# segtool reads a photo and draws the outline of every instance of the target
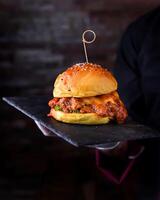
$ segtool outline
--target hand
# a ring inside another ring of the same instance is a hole
[[[45,127],[39,122],[35,120],[35,123],[41,132],[46,136],[53,136],[53,132],[52,134],[51,131]]]
[[[114,142],[108,143],[101,145],[97,145],[95,148],[101,151],[108,156],[112,156],[120,158],[128,157],[128,159],[134,159],[140,156],[144,150],[146,148],[142,145],[140,145],[133,141],[132,144],[131,152],[129,151],[129,147],[131,146],[128,141],[119,142],[121,141],[117,142]],[[42,125],[37,121],[35,119],[35,123],[42,133],[46,136],[53,136],[53,132],[52,134],[51,131]]]
[[[123,158],[127,156],[128,150],[128,141],[120,142],[119,140],[118,142],[106,143],[108,144],[101,145],[96,147],[96,149],[100,150],[103,153],[108,156],[120,158]]]

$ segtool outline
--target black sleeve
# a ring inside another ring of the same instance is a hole
[[[153,21],[153,23],[143,45],[143,47],[139,56],[139,61],[138,65],[140,66],[141,74],[141,84],[142,86],[145,99],[147,123],[152,126],[160,129],[160,25],[159,27],[160,21],[160,13],[159,11]]]
[[[160,25],[160,7],[154,11],[142,17],[137,21],[130,25],[124,34],[119,48],[117,60],[118,66],[113,68],[113,72],[116,77],[118,81],[118,89],[119,93],[127,108],[130,116],[134,119],[143,123],[145,123],[155,127],[160,128],[160,122],[159,124],[160,116]]]
[[[144,97],[143,92],[141,86],[140,75],[139,70],[137,66],[137,61],[138,53],[133,40],[132,35],[133,25],[130,25],[124,34],[122,38],[120,46],[118,51],[117,62],[117,66],[113,68],[113,72],[118,82],[118,91],[122,100],[127,108],[128,111],[130,116],[134,119],[141,122],[144,122],[145,114],[145,110]]]

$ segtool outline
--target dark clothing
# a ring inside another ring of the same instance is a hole
[[[122,39],[118,54],[118,66],[114,68],[113,72],[116,77],[118,81],[118,87],[119,93],[122,99],[127,107],[129,114],[133,119],[158,129],[160,130],[160,6],[158,8],[143,16],[139,19],[131,24],[127,29]],[[144,141],[145,146],[146,148],[143,154],[139,159],[139,165],[134,165],[137,171],[136,173],[140,178],[136,179],[137,175],[132,177],[131,185],[135,184],[139,184],[139,192],[136,188],[135,195],[137,191],[137,197],[134,199],[140,199],[159,200],[160,198],[160,176],[160,156],[159,152],[160,141],[159,139],[153,140],[148,139]],[[134,168],[132,173],[134,174]]]
[[[158,8],[143,16],[129,26],[123,36],[118,53],[117,66],[113,68],[113,72],[118,82],[118,91],[122,100],[126,106],[130,116],[135,120],[153,127],[160,130],[160,58],[160,6]],[[138,200],[160,200],[160,155],[159,153],[160,139],[149,139],[142,141],[138,141],[146,147],[142,155],[137,159],[129,173],[122,182],[118,181],[124,189],[129,192],[129,199]],[[102,167],[102,173],[111,179],[113,179],[107,169],[114,169],[112,166],[114,165],[120,169],[125,169],[125,171],[120,171],[118,175],[123,177],[123,175],[128,168],[132,164],[131,161],[127,164],[126,160],[122,162],[117,160],[114,161],[102,154],[99,154],[98,158]],[[117,183],[117,180],[113,181]],[[129,187],[131,191],[128,191]],[[114,175],[116,170],[115,168]],[[110,164],[111,161],[111,168]]]
[[[123,36],[120,48],[118,54],[118,66],[114,68],[114,74],[118,80],[119,88],[119,93],[121,97],[128,109],[129,113],[134,119],[160,129],[160,71],[160,6],[157,9],[147,14],[139,19],[135,22],[130,25]]]

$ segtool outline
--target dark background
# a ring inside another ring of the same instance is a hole
[[[98,63],[107,67],[115,65],[116,55],[116,51],[121,37],[128,24],[144,13],[154,8],[160,4],[158,0],[99,0],[97,1],[89,0],[0,0],[0,86],[1,96],[22,96],[45,95],[52,96],[53,82],[58,73],[75,63],[85,61],[81,37],[84,30],[91,29],[96,32],[97,38],[94,44],[90,45],[88,49],[89,61]],[[124,197],[122,199],[131,199],[123,187],[115,187],[106,182],[104,183],[99,176],[94,163],[94,151],[82,148],[76,148],[55,137],[51,138],[43,136],[32,121],[20,113],[1,101],[0,108],[1,119],[0,120],[0,199],[10,200],[29,199],[47,200],[54,199],[87,199],[87,195],[91,197],[91,193],[95,192],[96,199],[105,199],[106,195],[110,199],[120,199],[119,193]]]

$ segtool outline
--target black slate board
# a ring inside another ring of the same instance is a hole
[[[48,102],[49,98],[45,97],[37,96],[39,97],[4,97],[3,100],[23,113],[34,120],[38,121],[54,133],[68,142],[75,146],[92,146],[101,145],[107,143],[128,140],[133,140],[140,139],[153,138],[160,137],[160,132],[159,132],[141,124],[136,123],[129,119],[125,124],[120,125],[111,123],[104,125],[79,125],[67,124],[60,122],[46,116],[49,112]]]

